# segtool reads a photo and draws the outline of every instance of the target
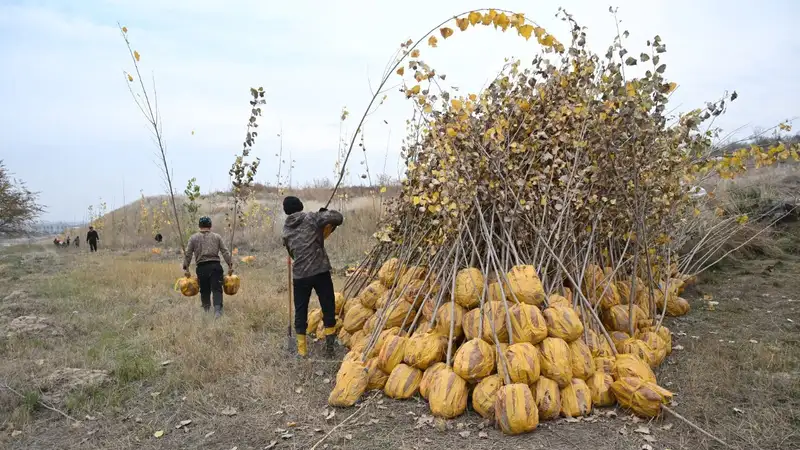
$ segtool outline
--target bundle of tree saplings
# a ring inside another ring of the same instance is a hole
[[[403,149],[407,169],[400,194],[392,200],[374,247],[351,276],[338,300],[340,341],[349,347],[328,402],[334,406],[353,406],[366,391],[379,390],[395,400],[423,396],[435,416],[453,419],[470,408],[512,435],[534,430],[540,420],[587,415],[595,408],[618,405],[644,417],[655,417],[672,394],[658,385],[654,371],[671,352],[672,340],[663,318],[687,313],[690,305],[679,295],[696,273],[684,273],[703,252],[684,250],[696,206],[686,183],[694,178],[699,156],[709,153],[709,137],[698,127],[721,106],[713,104],[671,121],[666,115],[668,97],[676,85],[664,79],[663,42],[656,36],[639,58],[627,57],[618,39],[604,58],[587,51],[584,30],[565,14],[573,35],[570,48],[550,46],[528,66],[512,61],[483,92],[458,98],[438,89],[433,72],[412,47],[404,47],[405,65],[425,87],[406,87],[406,94],[418,107]],[[626,76],[625,70],[637,65],[652,65],[637,78]],[[313,311],[308,330],[316,328],[320,314]]]

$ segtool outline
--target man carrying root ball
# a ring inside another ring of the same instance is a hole
[[[325,338],[325,351],[327,356],[333,356],[336,337],[335,293],[331,273],[331,266],[324,245],[326,227],[335,228],[343,223],[343,216],[339,212],[322,208],[317,212],[303,213],[303,204],[297,197],[289,196],[283,200],[283,209],[287,216],[283,229],[283,241],[293,261],[293,281],[297,351],[300,356],[307,356],[306,330],[307,326],[308,306],[312,289],[316,292],[322,309]]]
[[[196,272],[200,291],[200,295],[203,308],[207,313],[210,309],[211,297],[213,292],[213,299],[215,318],[219,318],[222,314],[223,302],[223,278],[224,274],[219,255],[221,253],[227,263],[229,276],[233,274],[233,267],[231,254],[220,235],[211,231],[212,223],[210,217],[204,216],[199,219],[199,231],[190,237],[185,253],[183,267],[186,277],[190,277],[189,267],[193,256],[196,263]]]

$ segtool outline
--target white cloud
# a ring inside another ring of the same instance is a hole
[[[331,175],[339,133],[338,115],[344,105],[352,112],[345,124],[351,131],[370,98],[368,79],[374,87],[398,44],[411,36],[417,36],[454,13],[485,5],[478,1],[389,3],[364,1],[324,2],[301,0],[290,2],[183,0],[94,0],[68,9],[57,1],[0,5],[0,58],[8,69],[0,73],[0,132],[4,137],[0,153],[18,175],[42,192],[53,216],[69,218],[101,195],[121,203],[120,175],[125,174],[128,201],[140,188],[155,194],[162,188],[152,162],[153,144],[122,80],[122,70],[131,67],[116,26],[117,19],[127,24],[133,44],[142,54],[143,69],[155,75],[166,137],[178,181],[197,176],[201,185],[223,188],[232,154],[240,148],[246,118],[249,86],[263,86],[269,92],[256,153],[263,157],[262,179],[272,181],[276,169],[272,165],[280,126],[284,130],[284,146],[298,162],[293,178],[297,183]],[[792,76],[798,65],[787,56],[799,51],[788,10],[798,9],[780,2],[696,2],[695,1],[619,2],[623,29],[630,30],[630,51],[638,53],[645,40],[659,33],[667,44],[668,76],[680,84],[673,105],[684,111],[719,97],[726,90],[738,89],[740,97],[719,124],[729,130],[748,124],[766,126],[794,115],[800,97]],[[442,42],[437,49],[422,48],[425,58],[463,92],[479,90],[501,67],[505,56],[531,57],[537,48],[518,37],[489,30],[471,31]],[[389,170],[393,175],[410,108],[400,94],[392,93],[383,108],[367,122],[366,136],[370,167],[383,168],[387,139],[390,144]],[[593,50],[603,53],[617,31],[605,5],[588,0],[563,3],[588,30]],[[508,9],[521,11],[564,39],[566,26],[552,17],[558,7],[521,1],[507,1]],[[356,175],[361,155],[355,155],[352,170]]]

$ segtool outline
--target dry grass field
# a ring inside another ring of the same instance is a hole
[[[448,449],[452,448],[567,449],[699,449],[723,447],[669,415],[646,423],[620,410],[601,410],[577,423],[545,422],[536,432],[518,437],[504,436],[473,412],[449,422],[433,420],[424,401],[394,401],[378,396],[353,409],[330,410],[326,403],[339,362],[322,359],[319,343],[312,348],[309,360],[298,360],[286,352],[287,306],[287,271],[285,255],[274,232],[255,245],[241,245],[239,256],[255,254],[255,262],[239,266],[243,289],[235,296],[225,298],[225,315],[219,321],[201,313],[198,297],[185,298],[171,288],[181,271],[175,250],[153,255],[149,246],[102,249],[93,255],[82,249],[60,250],[49,244],[9,247],[0,252],[0,360],[0,447],[13,449],[52,448],[140,449],[161,448],[257,449],[271,448]],[[657,375],[664,386],[676,392],[674,410],[738,449],[800,449],[800,292],[798,288],[800,229],[796,223],[786,223],[701,277],[698,285],[685,293],[693,309],[686,317],[666,320],[676,349]],[[371,198],[351,199],[346,206],[346,224],[329,239],[329,252],[337,270],[356,263],[369,245],[380,215]],[[336,281],[340,286],[345,278],[338,272]]]

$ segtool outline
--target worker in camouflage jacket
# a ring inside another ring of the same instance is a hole
[[[231,253],[220,235],[211,231],[212,223],[210,217],[204,216],[199,219],[199,231],[190,237],[184,256],[183,268],[186,277],[190,276],[189,267],[193,257],[196,263],[196,273],[198,281],[202,306],[207,313],[210,309],[212,293],[215,317],[221,317],[223,308],[223,282],[224,274],[219,255],[222,254],[228,267],[229,276],[233,274],[233,263]]]
[[[322,208],[317,212],[303,212],[303,203],[297,197],[289,196],[283,200],[283,209],[287,216],[283,229],[283,242],[293,261],[293,281],[295,316],[295,325],[298,353],[301,357],[307,355],[306,333],[308,316],[308,306],[312,290],[316,291],[322,311],[325,337],[325,350],[328,356],[333,356],[336,337],[335,295],[331,272],[331,265],[323,244],[326,236],[326,227],[331,231],[343,223],[343,216],[339,212]]]

